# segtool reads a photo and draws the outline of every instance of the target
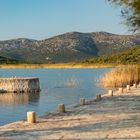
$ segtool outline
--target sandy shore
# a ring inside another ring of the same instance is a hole
[[[116,67],[112,64],[113,65],[109,64],[108,65],[106,64],[107,65],[100,64],[89,64],[75,63],[58,63],[54,64],[14,64],[16,65],[12,64],[6,64],[0,65],[0,68],[105,68]]]
[[[116,91],[113,97],[109,97],[108,95],[103,95],[103,100],[98,102],[96,101],[89,101],[83,106],[78,105],[67,109],[67,113],[53,113],[47,114],[42,117],[37,119],[37,123],[33,124],[30,124],[25,121],[20,121],[0,127],[0,140],[21,140],[25,139],[34,140],[100,140],[104,139],[113,140],[111,139],[120,140],[140,140],[140,86],[136,89],[132,88],[129,92],[127,92],[120,94]]]

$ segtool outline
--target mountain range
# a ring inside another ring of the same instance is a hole
[[[23,61],[31,63],[54,63],[67,62],[78,61],[84,59],[95,57],[99,57],[100,56],[113,54],[127,50],[135,46],[136,45],[140,45],[140,34],[130,35],[118,35],[105,32],[80,33],[78,32],[69,32],[71,33],[67,33],[42,40],[36,40],[23,38],[15,39],[10,40],[0,41],[0,56],[16,60]]]

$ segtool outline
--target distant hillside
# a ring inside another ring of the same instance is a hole
[[[110,56],[104,56],[97,58],[88,59],[82,62],[85,63],[92,64],[93,62],[93,64],[97,63],[102,64],[140,64],[140,46],[138,46],[133,48],[132,48],[128,50],[115,54],[114,54]]]
[[[19,60],[13,59],[12,59],[0,56],[0,64],[17,64],[22,62],[17,61]]]
[[[104,32],[86,33],[70,32],[72,33],[68,33],[56,36],[48,39],[42,40],[36,41],[38,40],[24,39],[24,38],[9,40],[4,41],[0,41],[0,53],[3,57],[7,57],[12,59],[16,59],[33,63],[51,63],[66,62],[77,61],[88,58],[96,57],[104,55],[108,55],[127,50],[131,48],[136,45],[140,44],[140,34],[132,35],[117,35]]]

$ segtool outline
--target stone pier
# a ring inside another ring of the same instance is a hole
[[[30,93],[39,92],[40,90],[39,78],[33,78],[29,77],[23,78],[19,77],[21,78],[14,77],[16,78],[0,78],[0,92],[3,93]]]

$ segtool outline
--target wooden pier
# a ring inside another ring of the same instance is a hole
[[[23,78],[19,77],[21,78],[13,77],[15,78],[0,78],[0,92],[3,93],[33,93],[38,92],[40,91],[40,87],[39,78],[35,78],[29,77]]]

